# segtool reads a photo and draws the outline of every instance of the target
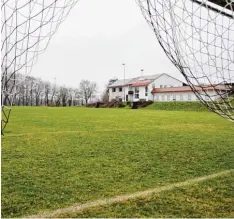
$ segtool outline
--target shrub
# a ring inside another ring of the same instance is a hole
[[[125,106],[121,101],[119,104],[118,102],[118,107],[121,108],[125,107]]]
[[[51,107],[56,107],[56,104],[54,103],[49,103],[48,106]]]
[[[140,106],[142,107],[146,107],[152,104],[154,102],[150,100],[148,101],[143,102]]]
[[[155,102],[149,106],[148,105],[147,109],[164,110],[187,111],[208,111],[208,110],[203,104],[198,101],[169,101],[167,102]]]
[[[95,107],[96,107],[96,103],[90,103],[85,106],[87,107],[92,107],[90,108]]]

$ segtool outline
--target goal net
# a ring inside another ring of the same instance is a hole
[[[156,37],[167,56],[177,68],[181,72],[199,100],[211,110],[229,120],[234,121],[234,0],[137,0],[137,1],[146,20],[155,33]]]
[[[23,82],[25,76],[30,74],[32,70],[32,67],[37,60],[38,55],[39,55],[45,51],[51,38],[56,32],[62,22],[65,20],[73,6],[77,3],[78,0],[2,0],[1,3],[2,23],[1,30],[2,40],[1,51],[2,55],[1,72],[1,95],[2,117],[2,126],[1,130],[3,130],[8,122],[12,105],[14,100],[15,92],[15,87],[17,83]]]

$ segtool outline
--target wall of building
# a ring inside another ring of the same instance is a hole
[[[162,75],[158,78],[153,81],[153,82],[148,85],[148,90],[150,90],[149,94],[148,95],[148,100],[150,100],[154,101],[154,94],[153,94],[150,92],[154,89],[152,88],[157,88],[174,87],[178,87],[183,86],[183,82],[180,81],[166,74],[164,74]]]
[[[185,92],[172,92],[158,93],[154,93],[153,96],[153,101],[198,101],[198,99],[194,93],[192,92],[194,91],[187,91]],[[213,96],[215,94],[214,91],[207,91],[208,95]],[[208,101],[211,100],[207,97],[203,96],[204,99]],[[215,97],[212,97],[212,100],[215,100]]]
[[[140,86],[138,87],[139,89],[139,98],[136,98],[135,91],[135,87],[132,87],[132,89],[134,92],[133,96],[132,94],[133,98],[133,101],[139,101],[140,99],[143,100],[143,99],[147,101],[149,100],[149,93],[150,95],[152,90],[150,90],[148,89],[147,95],[146,97],[145,86]]]
[[[195,94],[191,91],[191,92],[189,91],[187,92],[172,92],[158,93],[154,93],[153,96],[153,101],[198,101],[198,99],[197,99]]]
[[[159,78],[155,79],[149,86],[154,84],[154,88],[158,88],[171,87],[176,87],[183,86],[183,83],[180,81],[166,74],[162,74]]]
[[[122,87],[122,91],[119,91],[119,87],[117,87],[115,88],[115,92],[113,92],[113,88],[109,88],[109,101],[111,101],[113,99],[122,98],[123,102],[124,100],[124,92],[126,97],[127,93],[128,95],[128,90],[129,90],[128,86],[124,86],[126,87]],[[124,90],[125,88],[125,92]]]

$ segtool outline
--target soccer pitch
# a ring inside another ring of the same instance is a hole
[[[234,204],[233,171],[226,174],[178,187],[176,183],[187,182],[191,180],[234,169],[234,128],[233,124],[212,113],[206,112],[165,111],[147,110],[113,109],[96,109],[80,108],[14,107],[12,113],[10,124],[6,128],[5,135],[2,139],[2,217],[21,217],[48,214],[57,210],[94,202],[137,193],[167,186],[171,189],[156,193],[145,195],[98,206],[89,207],[76,211],[61,211],[61,213],[53,214],[53,217],[193,217],[234,217]]]

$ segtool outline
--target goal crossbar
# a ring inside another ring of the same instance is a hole
[[[230,18],[234,19],[233,10],[234,12],[234,2],[229,0],[207,0],[206,2],[202,0],[191,0],[191,1],[209,9],[221,14]]]

